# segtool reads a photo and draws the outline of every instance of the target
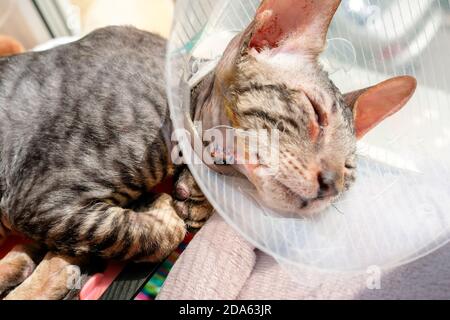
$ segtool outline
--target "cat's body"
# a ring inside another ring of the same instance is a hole
[[[173,173],[171,131],[165,91],[164,72],[165,41],[157,36],[127,27],[111,27],[96,31],[78,42],[41,53],[31,53],[0,60],[0,184],[1,206],[0,240],[10,231],[21,233],[45,246],[50,252],[34,273],[33,249],[19,248],[0,262],[0,294],[24,281],[8,298],[61,298],[66,291],[67,276],[62,270],[88,256],[139,261],[161,260],[183,240],[187,225],[199,227],[213,211],[188,171],[181,173],[175,187],[175,200],[165,194],[141,207],[132,209],[135,201]],[[318,57],[325,44],[326,31],[340,1],[264,0],[252,24],[232,41],[217,68],[194,89],[192,103],[193,120],[201,121],[205,130],[226,126],[241,130],[279,129],[279,167],[275,171],[266,163],[236,163],[228,166],[249,179],[267,204],[279,210],[293,212],[303,216],[315,213],[329,205],[349,187],[354,179],[356,141],[382,120],[400,109],[412,95],[417,82],[409,77],[400,77],[344,97],[330,80],[318,62]],[[215,154],[224,155],[230,150],[214,145]],[[63,276],[49,278],[49,271]],[[52,287],[41,285],[57,281]]]
[[[52,250],[71,255],[94,254],[106,257],[130,258],[130,247],[140,243],[157,242],[161,239],[142,241],[133,238],[133,231],[122,233],[122,229],[134,219],[132,212],[125,211],[122,217],[114,217],[116,207],[124,207],[154,187],[174,171],[170,159],[170,139],[171,129],[163,79],[165,40],[154,35],[131,28],[104,28],[75,43],[42,53],[30,53],[0,61],[0,139],[1,152],[0,165],[2,192],[1,207],[4,224],[34,240],[44,243]],[[141,258],[150,256],[155,247],[134,251]],[[113,251],[107,252],[117,242],[123,244]],[[142,233],[143,240],[151,234]]]
[[[86,264],[90,257],[138,261],[159,261],[175,249],[184,238],[187,226],[200,227],[212,213],[212,209],[186,169],[174,166],[171,160],[172,143],[171,139],[172,129],[165,92],[164,67],[166,41],[159,36],[130,27],[109,27],[95,31],[79,41],[44,52],[29,53],[0,59],[0,244],[10,234],[20,234],[36,242],[39,246],[19,246],[0,262],[0,296],[25,280],[8,298],[62,298],[68,289],[64,286],[70,273],[61,271],[70,266]],[[153,195],[152,189],[173,174],[176,182],[175,201],[170,195]],[[53,271],[62,275],[48,280],[49,268],[57,268]],[[49,251],[42,263],[37,266],[43,251]],[[52,283],[45,288],[35,283]]]

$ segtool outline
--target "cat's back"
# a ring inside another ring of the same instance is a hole
[[[153,108],[166,109],[164,77],[164,61],[166,41],[159,36],[131,27],[106,27],[95,31],[78,41],[43,52],[32,52],[16,56],[0,59],[0,125],[11,134],[18,130],[22,136],[28,131],[35,130],[37,125],[46,126],[45,122],[58,116],[58,120],[70,121],[74,117],[90,115],[91,121],[96,121],[105,112],[118,114],[143,112],[143,118]]]
[[[65,45],[43,52],[32,52],[6,58],[0,60],[0,100],[3,106],[14,106],[11,111],[19,109],[27,109],[34,112],[42,106],[41,100],[47,99],[51,102],[56,98],[64,99],[64,93],[68,99],[88,88],[98,90],[112,89],[112,82],[122,85],[126,82],[133,84],[146,83],[144,84],[161,86],[164,72],[163,66],[166,40],[156,35],[130,27],[108,27],[96,30],[79,41]],[[46,108],[53,106],[47,102]],[[112,81],[105,82],[105,77]]]
[[[0,164],[12,170],[10,176],[26,167],[27,163],[34,164],[41,163],[43,168],[52,168],[56,162],[60,168],[73,167],[71,159],[88,158],[94,153],[96,158],[111,162],[120,157],[124,150],[134,150],[138,159],[159,138],[158,134],[168,117],[164,78],[164,62],[166,42],[163,38],[131,27],[107,27],[93,32],[81,40],[43,52],[33,52],[0,60],[0,145],[2,154]],[[19,163],[13,159],[20,159]]]

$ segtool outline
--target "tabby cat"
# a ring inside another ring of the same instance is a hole
[[[67,292],[67,266],[82,264],[89,257],[138,261],[157,261],[169,254],[184,238],[187,224],[198,228],[210,216],[212,209],[188,172],[173,165],[170,155],[173,146],[163,76],[165,41],[157,36],[129,27],[109,27],[94,32],[78,42],[40,53],[29,53],[0,60],[0,152],[1,238],[11,233],[23,234],[38,243],[41,247],[18,247],[0,262],[0,295],[17,286],[6,299],[61,299]],[[342,96],[319,64],[318,57],[324,47],[329,24],[341,1],[265,0],[261,5],[254,20],[246,30],[231,42],[216,70],[202,81],[192,92],[193,119],[201,121],[205,130],[224,125],[242,129],[280,129],[280,166],[276,174],[267,175],[266,165],[230,164],[227,168],[243,174],[255,185],[263,201],[279,210],[309,215],[327,207],[350,186],[355,178],[355,142],[382,120],[400,109],[413,94],[416,84],[412,77],[398,77],[371,88]],[[158,195],[144,207],[136,208],[135,203],[167,177],[174,175],[178,169],[174,199],[168,195]],[[43,249],[50,252],[38,266]]]

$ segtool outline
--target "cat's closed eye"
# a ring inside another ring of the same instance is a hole
[[[356,165],[353,161],[351,162],[346,162],[345,167],[345,168],[349,170],[353,170],[356,169]]]
[[[307,94],[306,95],[313,109],[315,114],[315,118],[318,125],[322,130],[328,125],[328,118],[327,114],[324,110],[324,109],[316,99],[312,98]]]

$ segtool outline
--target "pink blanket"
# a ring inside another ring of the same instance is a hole
[[[408,265],[383,273],[377,278],[377,272],[372,270],[367,274],[349,277],[338,275],[326,275],[316,272],[299,271],[295,282],[272,258],[253,247],[243,239],[216,214],[199,233],[181,257],[170,274],[158,299],[186,299],[205,300],[220,299],[227,300],[242,299],[247,300],[264,299],[450,299],[450,244],[428,256]]]

